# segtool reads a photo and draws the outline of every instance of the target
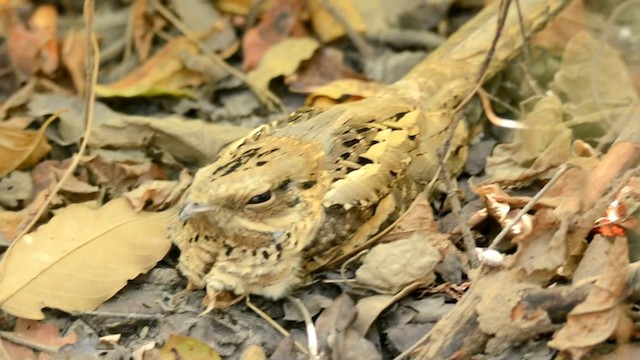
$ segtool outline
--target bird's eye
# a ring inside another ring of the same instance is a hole
[[[266,191],[266,192],[256,195],[252,197],[248,200],[247,205],[253,205],[262,204],[267,202],[272,199],[272,196],[271,191]]]

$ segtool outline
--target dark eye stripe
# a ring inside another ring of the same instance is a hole
[[[266,202],[270,200],[272,196],[270,191],[268,191],[251,197],[247,203],[249,205],[254,204],[258,204]]]

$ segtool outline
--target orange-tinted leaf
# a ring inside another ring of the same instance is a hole
[[[143,62],[148,59],[151,49],[152,41],[157,32],[166,25],[166,21],[161,16],[155,16],[149,12],[149,0],[135,0],[131,8],[133,25],[133,37],[134,47],[140,61]]]
[[[300,18],[303,8],[303,3],[299,0],[278,0],[273,2],[271,6],[263,15],[259,23],[254,27],[248,30],[245,34],[242,41],[242,46],[244,58],[243,65],[246,71],[254,69],[260,62],[266,51],[272,46],[289,37],[298,37],[305,36],[306,32]]]
[[[31,29],[27,29],[14,15],[9,22],[9,33],[8,42],[9,54],[13,63],[22,74],[29,76],[41,70],[46,74],[51,74],[58,68],[59,58],[56,35],[57,27],[57,11],[53,5],[42,5],[36,9],[29,22]]]
[[[64,337],[60,336],[59,330],[55,323],[51,322],[42,322],[18,318],[13,333],[22,338],[37,344],[52,346],[62,346],[75,343],[77,340],[77,335],[74,331]],[[18,360],[35,358],[34,350],[15,344],[9,341],[2,340],[2,346],[8,356],[9,360]],[[52,359],[49,355],[40,354],[38,360]]]

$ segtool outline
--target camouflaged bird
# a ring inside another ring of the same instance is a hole
[[[441,145],[452,118],[452,109],[473,89],[494,36],[497,10],[496,6],[485,9],[401,80],[375,97],[322,110],[311,110],[294,113],[284,123],[261,127],[229,146],[214,163],[200,169],[184,197],[179,218],[171,227],[170,236],[181,251],[178,267],[195,288],[205,288],[210,297],[226,290],[239,295],[256,294],[276,299],[284,296],[301,281],[306,263],[316,257],[327,257],[338,245],[362,243],[396,219],[434,174],[437,168],[436,150]],[[512,8],[487,72],[493,75],[523,44],[517,15]],[[562,0],[531,0],[522,5],[526,35],[539,28],[561,7]],[[456,129],[448,164],[454,171],[460,168],[466,156],[466,128],[461,125]]]

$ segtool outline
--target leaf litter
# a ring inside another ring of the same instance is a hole
[[[632,289],[635,280],[633,249],[637,249],[637,172],[639,127],[636,72],[627,44],[640,35],[634,27],[625,27],[624,16],[640,12],[627,3],[606,9],[575,0],[554,23],[534,38],[534,47],[513,65],[525,71],[506,71],[486,85],[497,114],[517,119],[523,128],[507,131],[476,124],[473,143],[497,144],[487,162],[462,177],[470,183],[464,197],[484,206],[469,221],[472,236],[480,248],[492,248],[491,241],[500,230],[511,230],[500,261],[471,270],[458,230],[446,225],[443,217],[452,205],[442,197],[434,209],[424,197],[366,253],[344,260],[340,267],[316,270],[308,285],[296,293],[312,319],[311,325],[286,302],[251,299],[289,334],[285,338],[242,303],[200,317],[202,293],[184,291],[185,283],[174,268],[177,257],[166,235],[167,224],[193,170],[214,160],[219,150],[249,132],[257,116],[270,121],[269,107],[232,110],[231,97],[277,90],[293,109],[302,104],[319,107],[372,96],[384,86],[364,79],[389,77],[372,71],[394,72],[393,62],[366,56],[367,48],[400,54],[412,34],[447,36],[464,17],[448,11],[453,2],[436,5],[428,12],[407,2],[309,1],[285,0],[255,3],[237,0],[210,2],[169,2],[168,9],[190,29],[188,35],[152,1],[136,0],[123,12],[112,2],[101,3],[95,19],[118,25],[121,40],[104,32],[94,126],[86,134],[83,98],[89,90],[84,82],[87,33],[73,4],[40,5],[23,2],[22,13],[6,7],[1,13],[8,45],[0,51],[13,70],[3,74],[0,143],[0,230],[6,250],[0,263],[0,301],[2,328],[25,340],[25,346],[12,345],[11,335],[0,335],[4,352],[11,360],[52,349],[36,345],[50,345],[67,354],[106,352],[155,358],[305,358],[294,343],[318,346],[321,355],[331,359],[391,358],[401,353],[425,359],[475,355],[556,358],[552,348],[576,360],[609,350],[611,358],[637,355]],[[62,187],[35,231],[14,240],[34,215],[76,155],[80,140],[88,134],[89,151],[81,155],[78,167]],[[233,75],[205,53],[205,49],[248,71],[248,83],[228,81]],[[565,163],[570,166],[545,194],[535,194]],[[102,335],[120,334],[118,342],[100,346],[95,329]],[[535,202],[519,223],[509,221],[530,202]],[[411,67],[412,55],[398,55],[399,68]],[[305,326],[317,330],[317,345],[306,338]],[[591,33],[585,24],[601,26],[606,36]],[[541,65],[551,77],[536,78]],[[565,301],[573,305],[560,309],[551,304]],[[500,98],[509,86],[518,90]],[[46,317],[56,322],[32,322]],[[403,34],[394,47],[394,34]],[[370,41],[362,48],[361,35]]]

